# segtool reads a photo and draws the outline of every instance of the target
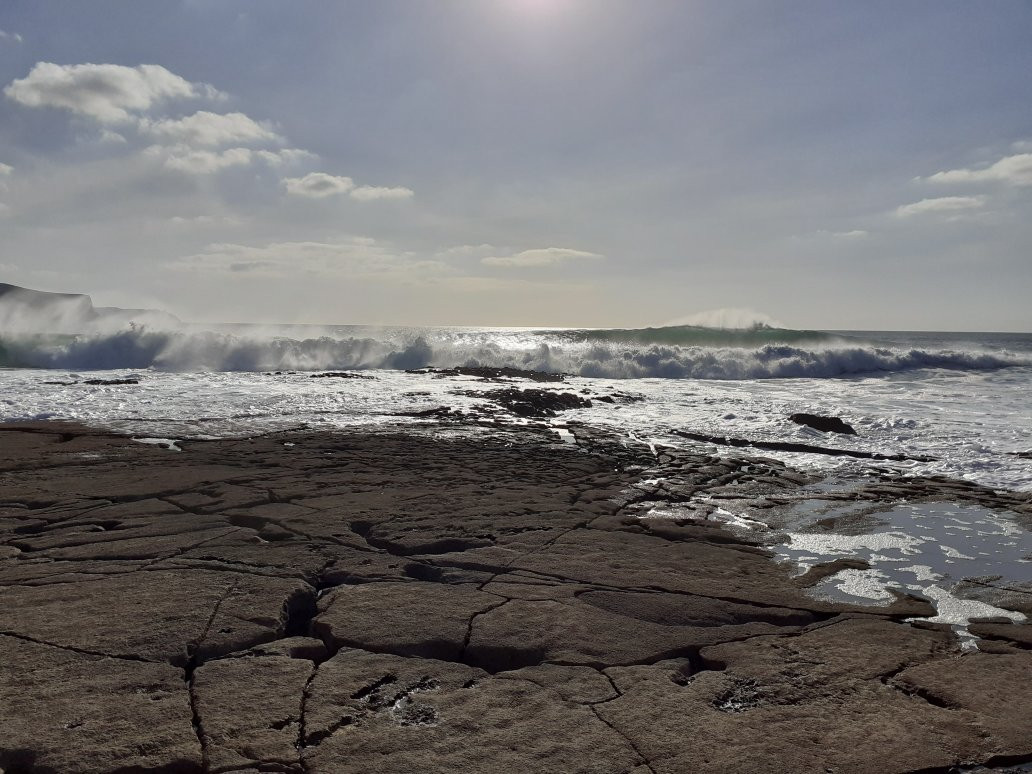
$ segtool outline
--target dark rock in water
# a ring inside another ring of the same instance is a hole
[[[472,376],[487,380],[495,381],[504,379],[521,378],[537,382],[564,382],[565,374],[504,367],[494,367],[478,366],[476,367],[460,367],[444,369],[430,368],[407,370],[407,373],[422,374],[434,374],[439,377]]]
[[[102,379],[95,379],[85,380],[81,382],[77,381],[45,381],[40,383],[45,385],[64,386],[72,386],[78,384],[93,386],[138,385],[140,380],[133,378],[127,378],[125,379],[112,379],[108,380]]]
[[[835,417],[827,417],[805,413],[794,413],[788,418],[795,423],[811,427],[823,432],[833,432],[842,434],[853,435],[857,434],[854,428],[839,418]]]
[[[831,456],[844,456],[865,459],[893,461],[914,461],[927,462],[936,461],[936,458],[921,456],[909,456],[901,454],[888,455],[879,453],[833,448],[793,442],[763,441],[757,441],[677,430],[672,430],[674,434],[693,440],[720,445],[742,448],[747,447],[766,450],[811,453],[821,454]]]
[[[451,408],[446,406],[440,406],[434,408],[423,410],[399,412],[395,413],[394,416],[399,416],[421,418],[453,418],[458,414],[453,412]]]
[[[645,396],[622,392],[615,392],[609,395],[603,395],[594,397],[594,401],[612,404],[629,404],[643,402]]]
[[[1026,451],[1024,452],[1008,452],[1013,456],[1015,456],[1024,459],[1032,459],[1032,451]]]
[[[542,418],[556,416],[557,412],[573,409],[591,407],[591,401],[572,393],[561,393],[548,390],[507,388],[483,393],[466,393],[476,397],[483,397],[499,404],[517,416]]]
[[[310,378],[329,378],[352,379],[374,379],[374,377],[370,375],[362,374],[351,372],[325,372],[323,373],[315,373],[310,375]]]

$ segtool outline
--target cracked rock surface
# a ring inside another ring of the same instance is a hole
[[[1026,627],[993,620],[971,625],[985,646],[965,653],[948,627],[905,620],[934,613],[927,601],[900,594],[892,606],[864,607],[813,598],[806,590],[836,567],[796,577],[760,546],[705,519],[641,519],[643,505],[728,499],[783,502],[812,477],[771,461],[630,448],[579,428],[575,447],[533,427],[473,436],[451,427],[433,434],[292,432],[253,438],[180,442],[181,451],[140,444],[125,437],[62,422],[0,425],[0,771],[14,772],[634,772],[947,772],[957,767],[998,767],[1032,760],[1032,639]],[[1002,503],[1025,519],[1032,511],[1027,498],[944,480],[881,480],[841,495],[873,503],[938,498],[967,502]],[[996,588],[989,578],[975,589],[1018,610],[1032,597],[1022,588]]]

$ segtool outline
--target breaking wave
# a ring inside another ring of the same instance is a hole
[[[983,370],[1032,365],[1032,356],[967,349],[888,347],[832,334],[757,327],[745,330],[723,330],[683,326],[634,330],[512,331],[485,329],[337,329],[310,336],[202,330],[159,331],[131,330],[102,335],[10,337],[0,341],[0,366],[80,370],[151,369],[167,371],[258,371],[355,369],[407,369],[482,365],[562,372],[589,377],[699,379],[724,380],[839,377],[930,369]]]

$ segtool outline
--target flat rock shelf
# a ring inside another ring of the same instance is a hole
[[[776,462],[636,448],[575,428],[576,444],[562,443],[548,428],[513,428],[478,434],[444,424],[406,433],[304,432],[158,445],[70,423],[0,425],[0,770],[14,772],[628,772],[931,772],[1014,766],[1032,760],[1032,627],[998,621],[981,623],[979,651],[965,651],[949,627],[918,620],[935,614],[929,602],[900,592],[890,606],[866,607],[815,598],[806,589],[839,568],[817,567],[800,577],[762,546],[707,519],[643,519],[639,505],[695,497],[761,500],[790,494],[814,478]],[[866,498],[955,498],[966,501],[1004,496],[944,481],[906,481],[867,490]],[[1007,505],[1017,513],[1032,513],[1027,498],[1012,496]]]

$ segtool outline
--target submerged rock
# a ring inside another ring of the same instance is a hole
[[[572,393],[564,393],[547,390],[509,388],[482,393],[465,393],[477,397],[483,397],[501,405],[516,416],[542,418],[556,416],[557,412],[580,408],[592,407],[591,401]]]
[[[319,373],[310,374],[310,378],[328,378],[351,379],[374,379],[374,376],[352,372],[323,372]]]
[[[565,374],[559,373],[509,367],[467,366],[441,369],[436,368],[410,369],[407,373],[426,374],[433,374],[439,377],[470,376],[478,377],[488,381],[501,381],[518,378],[539,382],[564,382]]]
[[[788,418],[795,423],[811,427],[822,432],[831,432],[849,435],[857,435],[855,429],[838,417],[830,417],[822,416],[806,413],[794,413]]]

